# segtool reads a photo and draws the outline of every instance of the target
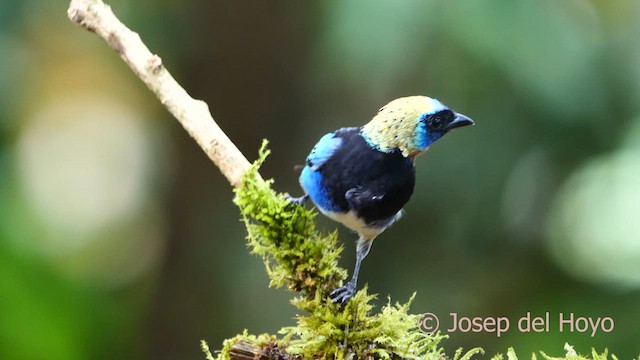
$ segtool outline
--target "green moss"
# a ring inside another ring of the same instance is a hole
[[[263,260],[268,274],[271,280],[270,286],[280,287],[286,283],[289,289],[302,295],[294,303],[303,310],[309,304],[309,312],[317,302],[315,297],[322,298],[346,278],[346,270],[339,268],[336,262],[343,248],[338,246],[336,233],[323,234],[315,229],[314,220],[316,213],[304,207],[290,203],[283,194],[278,194],[270,188],[274,180],[263,181],[258,174],[258,169],[269,153],[265,142],[260,152],[260,157],[245,175],[240,187],[235,190],[236,195],[234,201],[238,206],[248,231],[248,246],[252,253],[259,255]]]
[[[336,232],[326,233],[316,229],[314,221],[317,214],[314,210],[290,202],[285,194],[277,193],[272,189],[273,180],[263,180],[257,172],[269,153],[266,140],[260,150],[259,158],[245,175],[240,186],[235,191],[235,202],[239,209],[248,232],[247,238],[249,250],[261,257],[271,281],[269,285],[279,287],[286,285],[289,290],[295,293],[292,304],[306,314],[297,316],[296,326],[285,327],[279,331],[280,338],[266,334],[255,336],[246,332],[225,341],[217,359],[224,360],[230,359],[233,352],[248,348],[260,354],[264,358],[325,359],[350,359],[354,358],[397,359],[469,360],[474,355],[483,353],[483,349],[475,348],[465,353],[459,348],[451,358],[445,354],[439,343],[447,337],[440,334],[428,335],[420,331],[417,325],[420,316],[409,314],[409,307],[416,294],[405,304],[388,302],[378,313],[374,312],[371,302],[377,296],[369,294],[366,286],[355,294],[343,310],[330,301],[328,295],[346,279],[347,271],[337,266],[342,247],[338,245]],[[587,360],[570,350],[564,358],[553,358],[541,353],[546,360]],[[607,360],[607,353],[599,355],[593,352],[593,360]],[[214,359],[204,341],[202,345],[208,360]],[[517,360],[515,352],[510,348],[507,354],[508,360]],[[493,358],[502,360],[502,354]]]
[[[552,357],[541,351],[540,354],[544,360],[608,360],[608,351],[605,349],[604,353],[599,353],[594,349],[592,349],[591,354],[587,356],[578,354],[571,345],[565,344],[564,348],[565,352],[565,356],[556,357]],[[519,360],[513,348],[509,348],[507,354],[507,360]],[[492,358],[492,360],[502,360],[504,359],[503,355],[499,354]],[[532,353],[531,358],[533,360],[537,360],[537,357],[535,353]],[[619,360],[616,356],[612,354],[611,357],[612,360]],[[640,355],[637,359],[640,360]]]

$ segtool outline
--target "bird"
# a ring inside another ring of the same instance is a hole
[[[382,232],[402,217],[403,208],[413,194],[415,185],[415,162],[417,157],[425,152],[435,142],[453,129],[474,124],[472,119],[449,108],[436,99],[425,96],[409,96],[396,99],[383,106],[368,123],[360,127],[345,127],[322,136],[312,149],[299,176],[299,182],[305,194],[298,198],[289,197],[292,202],[302,204],[309,198],[319,211],[331,219],[340,223],[358,234],[355,265],[351,279],[344,285],[332,291],[329,295],[332,302],[344,306],[355,293],[361,264],[369,252],[373,242]]]

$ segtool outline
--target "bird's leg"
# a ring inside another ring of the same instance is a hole
[[[356,262],[353,274],[351,280],[343,286],[331,292],[330,296],[333,303],[339,303],[343,306],[346,305],[347,301],[354,295],[357,287],[357,281],[360,268],[362,261],[368,254],[374,239],[365,239],[361,237],[360,238],[357,245]]]
[[[306,194],[300,197],[295,198],[288,194],[284,196],[289,202],[298,205],[302,205],[306,202],[305,201],[310,197]]]

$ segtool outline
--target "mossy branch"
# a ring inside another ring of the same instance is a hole
[[[263,181],[258,175],[258,170],[268,155],[265,141],[262,146],[258,160],[251,166],[242,180],[240,187],[234,190],[236,194],[234,201],[239,207],[248,232],[248,245],[252,252],[262,257],[268,274],[271,280],[270,286],[280,287],[286,283],[289,289],[303,295],[295,301],[300,305],[316,297],[325,298],[346,276],[346,270],[338,267],[337,260],[342,250],[337,244],[336,232],[326,235],[319,233],[314,226],[315,212],[290,202],[284,194],[278,194],[270,188],[274,180]]]

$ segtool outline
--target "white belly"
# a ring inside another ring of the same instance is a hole
[[[333,220],[343,224],[343,225],[359,234],[363,240],[372,240],[385,230],[393,222],[401,217],[402,210],[395,215],[395,219],[385,227],[378,228],[376,227],[369,227],[362,219],[358,218],[353,210],[347,213],[331,212],[326,212],[319,209],[322,213]]]

